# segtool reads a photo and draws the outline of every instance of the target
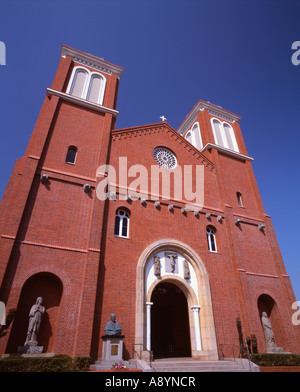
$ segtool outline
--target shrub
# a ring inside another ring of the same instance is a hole
[[[264,354],[252,354],[251,357],[251,361],[258,365],[259,366],[300,366],[300,355],[290,354],[275,354],[268,353]]]
[[[90,357],[75,357],[74,360],[74,371],[87,371],[89,368],[92,362],[92,358]]]
[[[57,355],[57,356],[46,358],[32,358],[16,356],[12,356],[4,358],[0,361],[0,372],[72,372],[87,371],[91,362],[91,357],[77,357],[73,359],[67,355]]]

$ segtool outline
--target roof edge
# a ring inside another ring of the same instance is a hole
[[[163,122],[137,126],[120,129],[118,129],[112,130],[112,135],[115,136],[124,134],[128,133],[148,131],[149,132],[152,130],[165,127],[166,128],[177,138],[178,138],[180,142],[185,144],[189,147],[190,151],[192,151],[197,154],[205,161],[210,165],[215,168],[215,164],[199,150],[195,147],[189,142],[173,128],[167,122],[163,121]]]
[[[61,57],[66,58],[64,57],[68,56],[72,57],[73,61],[77,61],[83,64],[90,66],[99,70],[110,74],[113,73],[117,75],[120,80],[123,73],[124,68],[113,64],[108,62],[103,59],[90,54],[78,50],[62,44]]]
[[[212,115],[219,117],[228,121],[232,123],[239,122],[242,117],[221,107],[216,105],[209,102],[204,101],[200,99],[194,106],[185,118],[177,130],[182,136],[190,127],[195,120],[199,111],[203,111],[205,109]]]

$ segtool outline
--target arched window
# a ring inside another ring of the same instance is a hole
[[[210,120],[212,121],[212,126],[215,142],[216,144],[234,151],[239,152],[239,151],[234,132],[230,124],[223,122],[220,121],[214,118],[214,119]]]
[[[78,68],[75,72],[69,94],[76,96],[83,99],[84,95],[88,77],[88,71],[84,70],[85,69]]]
[[[217,251],[216,240],[215,233],[215,229],[213,227],[209,226],[208,226],[206,230],[208,246],[208,250],[212,252],[216,252]]]
[[[242,196],[240,192],[237,192],[236,195],[237,195],[237,199],[239,207],[243,207],[243,203]]]
[[[189,143],[193,144],[192,141],[192,135],[190,131],[186,134],[185,139],[186,137],[186,139]]]
[[[229,124],[225,123],[224,122],[223,126],[225,138],[229,149],[234,150],[235,150],[235,148],[233,140],[232,129]]]
[[[80,67],[76,67],[73,71],[67,90],[67,93],[80,98],[85,99],[91,102],[102,105],[103,103],[104,92],[105,92],[106,81],[105,77],[101,74],[95,72],[91,72],[84,68]]]
[[[213,130],[215,142],[217,145],[224,146],[222,135],[221,124],[221,122],[215,119],[213,121]]]
[[[70,163],[75,164],[77,152],[77,148],[74,146],[70,146],[68,149],[65,162],[68,163]]]
[[[193,126],[191,130],[191,131],[188,132],[185,138],[198,149],[200,150],[203,147],[202,142],[199,124],[197,121]]]
[[[117,210],[115,218],[115,227],[114,232],[115,236],[123,237],[128,238],[129,236],[129,214],[126,210],[120,209],[118,210]]]
[[[103,79],[100,75],[94,74],[92,74],[90,81],[89,88],[87,96],[87,100],[96,103],[102,103],[103,99],[103,95],[104,91],[102,87],[103,87]]]

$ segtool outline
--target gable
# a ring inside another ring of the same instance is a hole
[[[159,200],[164,199],[169,201],[176,206],[176,202],[189,204],[190,199],[187,195],[197,195],[196,209],[201,210],[204,197],[205,204],[211,206],[220,207],[220,202],[218,197],[218,191],[215,168],[214,164],[206,157],[172,128],[167,123],[159,123],[142,126],[117,130],[112,131],[111,150],[109,163],[117,173],[116,178],[116,185],[118,193],[132,194],[133,189],[141,180],[142,174],[146,176],[148,181],[144,188],[139,187],[139,191],[148,191],[144,199]],[[177,164],[176,168],[171,170],[165,169],[159,166],[154,156],[154,152],[157,147],[161,147],[168,150],[175,155]],[[165,192],[161,183],[158,190],[153,191],[153,174],[157,168],[165,173],[169,173],[170,179],[169,185],[171,190],[170,199],[164,198]],[[117,178],[120,172],[129,174],[123,182]],[[180,178],[175,175],[180,170],[182,182],[175,182]],[[202,198],[198,195],[202,192]],[[142,198],[142,196],[136,198]]]
[[[209,159],[177,132],[168,124],[164,122],[165,123],[156,123],[148,125],[122,129],[112,131],[112,142],[116,141],[135,140],[139,144],[145,142],[140,140],[142,136],[151,136],[155,135],[157,146],[164,145],[168,148],[168,144],[175,146],[177,142],[178,150],[179,151],[183,149],[190,154],[191,164],[202,164],[207,166],[213,169],[214,165]],[[178,155],[178,153],[174,151],[175,154]]]

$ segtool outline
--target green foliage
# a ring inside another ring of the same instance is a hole
[[[266,354],[252,354],[251,357],[251,361],[258,365],[259,366],[300,366],[300,355],[290,354],[275,354],[268,353]]]
[[[89,368],[92,362],[92,358],[90,357],[86,357],[83,356],[79,357],[75,357],[73,361],[74,367],[75,367],[75,371],[87,371]]]
[[[4,358],[0,361],[0,372],[74,372],[87,371],[91,363],[91,357],[78,357],[72,358],[67,355],[57,355],[52,357],[46,358],[32,358],[17,356],[12,356]]]

